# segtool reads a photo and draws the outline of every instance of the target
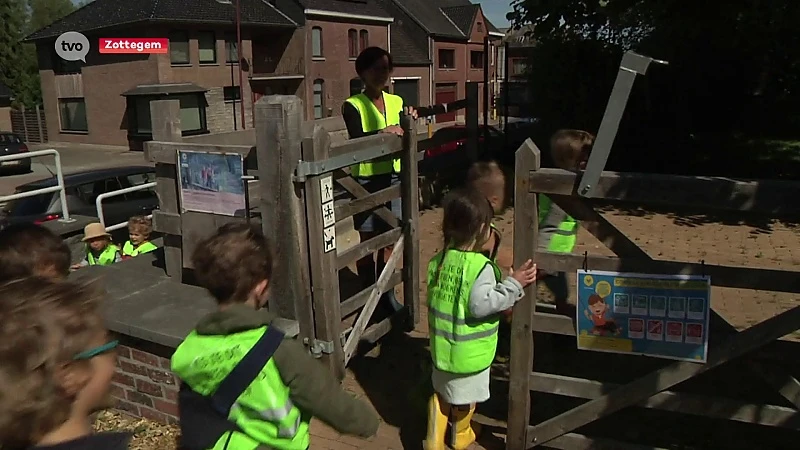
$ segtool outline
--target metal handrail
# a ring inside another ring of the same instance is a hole
[[[17,160],[49,155],[54,155],[56,170],[57,185],[55,186],[37,189],[0,197],[0,203],[2,203],[17,199],[26,198],[48,193],[59,192],[61,207],[61,218],[57,220],[64,222],[73,222],[69,214],[66,198],[65,187],[59,151],[52,149],[45,149],[36,151],[4,156],[0,156],[0,163],[6,161]]]
[[[117,230],[126,227],[128,222],[123,222],[110,226],[106,226],[102,206],[102,201],[108,198],[125,194],[132,192],[143,190],[156,187],[156,181],[139,185],[121,189],[104,193],[98,195],[95,202],[97,211],[97,215],[100,222],[105,228],[106,232]],[[152,214],[145,217],[152,218]]]

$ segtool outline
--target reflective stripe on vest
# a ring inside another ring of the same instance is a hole
[[[133,244],[127,240],[123,247],[122,252],[122,256],[129,256],[134,257],[144,253],[148,253],[153,251],[157,249],[155,245],[149,241],[145,242],[134,248]]]
[[[393,125],[400,125],[400,115],[403,109],[403,99],[399,96],[383,92],[385,115],[381,113],[369,97],[363,93],[352,96],[346,100],[357,109],[361,117],[362,131],[367,132],[378,131]],[[399,173],[401,169],[400,158],[391,159],[379,158],[374,160],[364,162],[351,166],[351,174],[356,177],[369,177],[394,172]]]
[[[500,269],[481,253],[451,250],[436,255],[430,262],[428,268],[428,308],[430,343],[432,358],[437,369],[453,373],[465,374],[479,372],[489,367],[494,359],[498,337],[499,320],[497,315],[483,318],[473,318],[469,312],[469,297],[472,286],[480,273],[487,265],[491,266],[498,282],[500,278]]]
[[[304,420],[300,411],[289,398],[290,390],[283,382],[273,358],[268,361],[257,378],[240,396],[231,409],[228,419],[238,425],[243,432],[226,433],[218,441],[213,450],[232,449],[255,449],[259,446],[278,449],[295,450],[307,450],[310,440],[308,422]],[[228,335],[199,335],[193,330],[176,350],[171,361],[171,368],[180,379],[201,395],[211,395],[223,380],[265,332],[266,327]]]
[[[553,203],[551,199],[545,195],[539,194],[539,216],[540,238],[539,246],[547,251],[561,253],[571,253],[575,246],[577,240],[578,222]]]
[[[118,247],[110,243],[102,252],[99,257],[95,258],[91,250],[88,246],[86,247],[87,259],[89,265],[110,265],[114,263],[116,259],[116,255],[119,251]]]

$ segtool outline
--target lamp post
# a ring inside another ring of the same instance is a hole
[[[240,8],[240,0],[236,0],[236,22],[237,44],[237,54],[239,70],[240,104],[240,108],[242,129],[245,129],[245,120],[244,97],[242,61],[243,60],[242,53],[241,25]]]

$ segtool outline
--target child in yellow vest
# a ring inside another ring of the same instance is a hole
[[[463,189],[449,194],[445,201],[442,227],[445,245],[444,250],[435,256],[428,265],[428,312],[431,354],[433,361],[432,383],[435,391],[429,402],[427,435],[424,450],[444,450],[448,419],[453,423],[450,447],[456,450],[467,449],[476,439],[477,433],[471,422],[476,404],[489,399],[490,367],[495,355],[498,336],[499,312],[509,309],[524,295],[523,289],[536,280],[536,268],[530,260],[516,270],[511,270],[511,276],[501,281],[500,271],[496,264],[481,252],[490,237],[493,211],[483,194],[473,189]]]
[[[110,265],[121,260],[120,252],[118,247],[112,243],[111,235],[107,233],[104,226],[100,223],[89,223],[84,229],[84,237],[82,240],[86,245],[86,256],[81,262],[72,266],[72,270],[92,265]]]
[[[122,259],[127,259],[156,250],[157,248],[149,239],[152,232],[152,220],[144,216],[132,216],[129,220],[128,225],[129,235],[129,239],[124,245],[122,251]]]

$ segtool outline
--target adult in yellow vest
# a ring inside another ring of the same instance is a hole
[[[363,91],[348,98],[342,106],[342,113],[350,139],[382,133],[387,133],[403,136],[403,131],[400,125],[401,114],[406,114],[416,118],[417,114],[413,107],[405,106],[401,97],[385,91],[390,82],[393,65],[392,56],[385,50],[378,47],[369,47],[361,52],[355,62],[355,69],[363,85]],[[400,158],[390,156],[356,164],[351,167],[351,175],[370,192],[376,192],[400,183],[398,175],[401,169]],[[357,262],[358,275],[365,287],[374,284],[390,256],[391,248],[377,252],[377,267],[373,255],[368,255]],[[355,223],[360,232],[362,241],[369,239],[387,230],[389,225],[377,222],[375,216],[368,212],[354,216]],[[401,306],[395,296],[394,289],[384,295],[384,304],[396,312]],[[401,200],[397,198],[386,205],[397,217],[401,217]]]

